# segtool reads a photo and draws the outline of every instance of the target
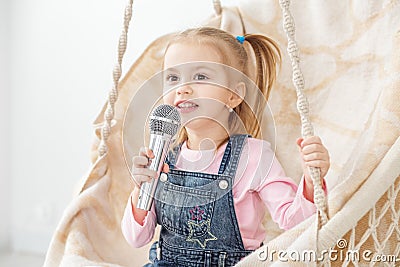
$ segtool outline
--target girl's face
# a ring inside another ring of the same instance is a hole
[[[163,80],[164,88],[164,103],[175,106],[180,112],[184,125],[187,129],[196,130],[209,128],[216,123],[220,125],[227,125],[229,114],[228,107],[234,107],[232,99],[237,97],[232,91],[226,88],[231,88],[229,75],[226,70],[226,66],[222,65],[222,58],[216,49],[209,45],[200,45],[192,42],[172,44],[168,49],[165,55]]]

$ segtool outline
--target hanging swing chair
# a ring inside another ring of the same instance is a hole
[[[346,1],[298,1],[291,4],[289,0],[243,0],[235,7],[222,7],[220,1],[214,1],[215,13],[205,24],[239,35],[246,33],[262,33],[277,41],[283,52],[287,46],[287,54],[283,53],[282,68],[269,101],[278,133],[276,155],[290,177],[300,177],[300,160],[292,160],[297,152],[292,140],[301,134],[306,137],[314,134],[312,122],[330,152],[332,166],[326,178],[329,194],[326,200],[319,183],[314,183],[317,213],[292,229],[283,232],[268,218],[264,219],[267,236],[262,247],[239,262],[236,266],[400,266],[400,88],[400,1],[366,1],[362,0]],[[147,261],[149,245],[139,249],[133,249],[125,242],[120,229],[120,223],[126,202],[134,186],[123,157],[131,158],[143,144],[142,132],[135,138],[122,145],[123,122],[130,102],[144,82],[161,69],[162,55],[171,35],[163,36],[152,42],[122,79],[121,63],[126,49],[128,27],[132,13],[132,0],[125,9],[124,28],[119,41],[118,59],[114,72],[114,84],[106,104],[95,122],[97,138],[93,147],[92,166],[81,187],[80,193],[66,209],[51,242],[44,266],[143,266]],[[319,169],[312,169],[313,181],[319,181]],[[133,120],[146,114],[135,113],[130,115]],[[313,259],[313,253],[303,254],[314,250],[317,259]]]

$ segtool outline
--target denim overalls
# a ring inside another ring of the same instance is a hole
[[[176,170],[174,167],[180,147],[176,147],[173,152],[169,153],[167,163],[171,166],[168,174],[161,174],[158,183],[155,195],[155,205],[157,217],[157,221],[161,226],[160,238],[158,242],[154,243],[150,252],[150,259],[153,263],[146,266],[191,266],[195,267],[212,266],[232,266],[253,251],[245,250],[237,222],[233,200],[232,187],[242,149],[248,135],[234,135],[230,139],[226,147],[219,170],[218,174],[211,174]]]

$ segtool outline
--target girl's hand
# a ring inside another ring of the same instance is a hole
[[[152,150],[144,147],[140,149],[139,155],[132,158],[133,165],[132,170],[133,179],[136,185],[131,195],[132,211],[133,216],[137,223],[143,226],[145,218],[148,212],[147,210],[143,210],[136,207],[138,201],[138,197],[140,193],[140,187],[143,182],[150,182],[152,178],[157,179],[157,172],[148,168],[151,164],[151,160],[155,157]],[[162,171],[164,172],[168,172],[169,168],[167,164],[164,164]]]
[[[133,165],[132,170],[132,172],[133,178],[137,186],[140,187],[143,182],[150,182],[152,178],[157,179],[157,172],[148,168],[151,164],[151,160],[155,157],[152,150],[148,148],[142,147],[140,150],[139,155],[132,158]],[[167,164],[164,164],[162,171],[164,172],[168,172],[169,168]]]
[[[302,161],[303,172],[305,176],[306,185],[309,190],[313,188],[313,184],[312,180],[308,171],[308,167],[316,167],[320,168],[321,181],[323,185],[323,179],[326,175],[330,166],[330,161],[329,154],[327,150],[322,143],[321,139],[317,136],[313,136],[303,140],[302,138],[298,138],[296,142],[298,146],[301,155]]]

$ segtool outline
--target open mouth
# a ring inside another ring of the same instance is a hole
[[[176,106],[178,110],[182,113],[186,113],[191,112],[198,108],[198,105],[193,102],[189,101],[183,101],[179,103],[178,102]]]

